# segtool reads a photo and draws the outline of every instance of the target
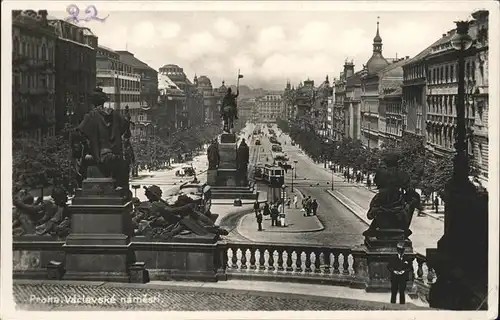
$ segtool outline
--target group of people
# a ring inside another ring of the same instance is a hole
[[[302,199],[302,209],[304,212],[304,216],[318,215],[317,214],[318,204],[316,199],[312,199],[310,195]]]
[[[271,220],[271,227],[277,226],[286,227],[285,219],[286,215],[284,212],[284,207],[283,207],[285,203],[283,199],[279,199],[276,203],[272,203],[270,206],[268,202],[265,202],[263,208],[260,207],[260,203],[257,201],[255,201],[254,206],[254,210],[256,219],[258,226],[258,231],[263,231],[262,226],[263,216],[270,216]],[[288,201],[288,208],[290,208],[290,201]]]

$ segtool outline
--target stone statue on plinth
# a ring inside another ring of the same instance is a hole
[[[207,149],[208,166],[208,170],[213,170],[218,168],[220,159],[217,140],[215,138]]]
[[[242,179],[244,179],[247,177],[247,173],[249,160],[249,148],[244,138],[243,138],[237,150],[237,169]]]
[[[237,104],[236,100],[239,94],[239,89],[236,94],[233,94],[231,88],[227,88],[227,94],[223,98],[221,106],[221,115],[223,119],[224,125],[224,132],[230,133],[234,126],[234,119],[238,119],[237,114]]]
[[[368,240],[372,238],[380,240],[406,240],[412,233],[409,228],[415,206],[416,198],[413,192],[405,192],[405,188],[408,184],[408,176],[398,169],[398,157],[392,154],[387,156],[383,161],[383,168],[379,169],[374,179],[379,191],[373,198],[370,203],[370,207],[367,216],[372,222],[367,230],[363,234]]]
[[[148,199],[148,201],[137,206],[135,215],[132,219],[137,235],[145,235],[151,238],[158,238],[164,240],[169,240],[178,235],[185,235],[192,234],[200,236],[210,234],[218,235],[219,236],[229,234],[226,230],[216,226],[212,220],[202,213],[196,211],[196,202],[188,196],[183,194],[179,195],[174,203],[170,204],[161,198],[162,192],[158,186],[154,185],[149,188],[145,187],[145,194]]]
[[[124,141],[129,154],[131,147],[126,142],[130,137],[130,121],[120,114],[121,113],[103,105],[108,99],[107,95],[103,93],[101,88],[96,88],[93,95],[93,103],[95,108],[85,115],[84,119],[78,126],[72,136],[72,141],[73,155],[76,161],[78,172],[80,176],[79,187],[81,187],[81,183],[87,176],[87,169],[90,167],[96,167],[100,173],[90,173],[113,178],[116,182],[116,189],[128,189],[129,172],[127,163],[131,162],[125,160]]]

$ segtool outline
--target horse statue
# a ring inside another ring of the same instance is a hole
[[[221,114],[223,121],[224,126],[223,130],[228,133],[231,133],[231,131],[234,127],[234,119],[238,119],[237,112],[237,104],[236,99],[239,95],[239,91],[237,88],[237,93],[233,94],[231,88],[228,88],[226,94],[223,99],[221,107]]]

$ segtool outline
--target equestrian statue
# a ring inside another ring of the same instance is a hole
[[[231,88],[228,88],[226,94],[223,98],[220,111],[224,124],[223,130],[228,133],[231,133],[231,131],[234,127],[234,120],[238,120],[237,105],[237,98],[239,95],[239,79],[243,77],[238,70],[237,91],[234,95]]]

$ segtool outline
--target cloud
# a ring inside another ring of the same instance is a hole
[[[232,21],[228,19],[224,18],[218,18],[214,25],[215,30],[222,36],[228,38],[233,38],[237,36],[239,34],[240,30],[238,26]]]
[[[258,34],[255,42],[253,45],[253,51],[257,54],[264,56],[280,50],[285,50],[288,45],[285,33],[282,27],[276,26],[272,26],[267,28],[262,29]]]
[[[179,44],[176,51],[178,56],[188,60],[194,60],[199,59],[203,57],[208,57],[214,55],[220,55],[226,53],[227,47],[227,43],[225,40],[216,38],[208,31],[202,31],[204,32],[194,33],[189,36],[186,41]]]
[[[160,33],[163,39],[171,39],[176,37],[178,36],[181,30],[181,26],[180,28],[179,24],[167,22],[163,23],[158,26],[159,30]]]

